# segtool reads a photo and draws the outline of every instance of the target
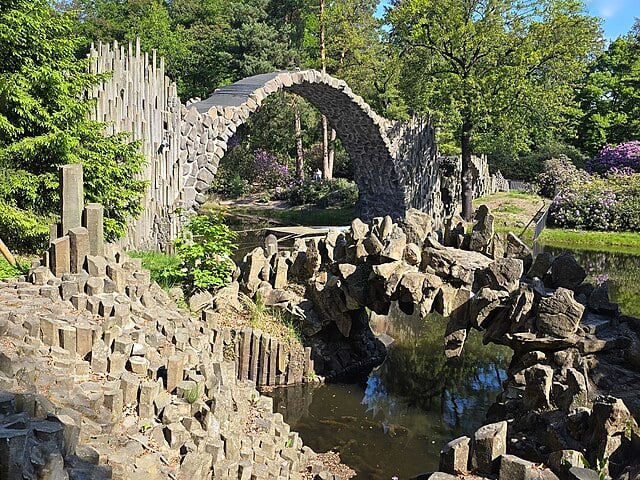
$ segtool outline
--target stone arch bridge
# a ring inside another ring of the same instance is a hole
[[[357,214],[364,219],[386,215],[399,218],[411,207],[433,212],[441,212],[434,132],[431,122],[425,119],[415,118],[408,122],[392,122],[378,115],[343,81],[314,70],[279,72],[253,76],[217,90],[208,99],[184,105],[178,100],[175,84],[165,77],[163,59],[141,53],[139,44],[120,47],[117,43],[113,45],[102,44],[90,51],[90,71],[97,73],[113,71],[111,78],[93,90],[92,96],[97,99],[94,115],[95,119],[110,122],[112,131],[128,130],[143,141],[143,150],[149,162],[145,176],[149,184],[143,217],[131,224],[125,246],[133,248],[158,248],[174,238],[180,226],[178,211],[196,211],[206,200],[206,193],[215,177],[220,160],[227,150],[227,143],[240,125],[244,123],[269,95],[285,89],[304,97],[324,114],[340,138],[354,165],[355,179],[359,189]]]

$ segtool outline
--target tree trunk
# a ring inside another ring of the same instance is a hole
[[[335,143],[337,135],[335,129],[331,128],[329,147],[328,156],[329,178],[333,178],[334,161],[335,155]]]
[[[473,194],[473,178],[471,166],[471,140],[472,123],[469,115],[463,113],[463,118],[461,136],[462,164],[461,180],[462,192],[462,217],[467,221],[471,220],[473,212],[472,206]]]
[[[297,103],[294,103],[295,130],[296,148],[296,178],[300,180],[304,180],[304,154],[302,136],[301,115]]]
[[[322,145],[323,159],[323,178],[328,179],[332,178],[332,173],[329,162],[329,150],[328,127],[326,116],[323,114],[321,118],[322,122],[322,133],[323,141]],[[326,57],[325,34],[324,11],[325,13],[325,0],[320,0],[319,35],[320,45],[321,67],[323,73],[326,73]]]
[[[322,122],[322,128],[323,138],[322,142],[323,164],[323,178],[327,179],[331,178],[331,172],[329,164],[329,159],[328,136],[328,124],[326,116],[323,114],[321,118]]]

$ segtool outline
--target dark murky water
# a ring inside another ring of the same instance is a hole
[[[447,362],[443,354],[444,318],[432,316],[426,320],[408,317],[395,309],[387,319],[379,318],[374,321],[374,329],[391,335],[395,340],[384,363],[371,374],[364,385],[342,385],[306,386],[281,389],[274,392],[276,408],[302,437],[307,445],[317,451],[338,450],[343,460],[358,472],[358,478],[375,480],[390,479],[395,474],[402,480],[438,467],[439,452],[443,444],[482,425],[485,413],[500,390],[511,351],[503,347],[483,346],[479,334],[468,339],[463,357],[454,362]]]

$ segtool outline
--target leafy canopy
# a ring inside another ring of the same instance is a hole
[[[9,245],[15,244],[28,249],[42,248],[43,233],[33,236],[33,244],[22,245],[21,233],[38,218],[54,218],[58,203],[58,166],[81,162],[84,166],[86,201],[103,203],[105,210],[105,233],[110,240],[125,233],[127,216],[139,214],[145,185],[134,177],[144,164],[136,143],[127,143],[125,134],[109,136],[104,135],[104,124],[87,119],[93,103],[87,99],[85,91],[101,79],[87,73],[86,62],[75,57],[81,39],[73,34],[72,21],[68,15],[57,14],[45,0],[8,0],[0,3],[0,208],[12,214],[0,220],[0,234]]]

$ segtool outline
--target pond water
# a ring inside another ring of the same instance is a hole
[[[545,246],[544,250],[556,255],[567,251],[573,253],[578,263],[584,267],[588,274],[587,280],[595,284],[609,281],[611,298],[620,305],[623,314],[640,317],[640,255],[617,252],[609,252],[574,249]]]
[[[438,468],[439,452],[443,444],[482,425],[486,411],[499,392],[512,351],[503,347],[482,345],[480,334],[473,335],[467,342],[462,358],[448,363],[444,357],[443,340],[446,321],[435,314],[424,320],[406,315],[393,307],[389,317],[374,320],[373,330],[391,335],[395,340],[384,363],[360,385],[334,385],[290,387],[273,391],[275,407],[302,437],[305,443],[317,451],[334,450],[340,452],[342,460],[358,472],[358,479],[390,480],[394,474],[404,479]]]

